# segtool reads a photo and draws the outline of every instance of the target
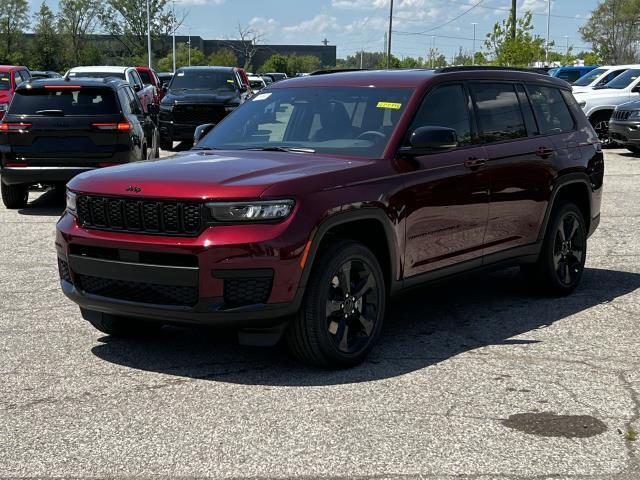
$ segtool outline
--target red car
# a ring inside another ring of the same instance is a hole
[[[142,81],[144,85],[148,85],[152,86],[155,90],[154,99],[154,104],[159,105],[161,100],[164,96],[164,91],[162,87],[162,83],[154,70],[147,67],[140,66],[135,68],[139,74]]]
[[[519,265],[532,286],[551,295],[568,295],[578,286],[584,271],[588,238],[599,225],[604,166],[601,144],[565,82],[545,75],[497,68],[459,67],[428,71],[365,71],[312,75],[276,83],[231,113],[189,151],[164,160],[110,168],[79,175],[68,184],[67,209],[57,225],[56,245],[62,290],[81,307],[82,315],[98,329],[114,336],[167,323],[231,325],[239,329],[242,343],[274,343],[284,334],[293,354],[305,362],[326,367],[345,367],[362,361],[380,336],[389,296],[416,285],[485,268]]]
[[[13,97],[17,85],[32,78],[28,68],[23,66],[10,66],[2,65],[0,68],[0,119],[4,116]]]

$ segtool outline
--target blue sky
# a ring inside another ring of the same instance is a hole
[[[319,44],[324,39],[337,46],[338,56],[342,57],[360,50],[379,51],[383,49],[384,33],[388,26],[389,0],[176,0],[176,8],[188,14],[179,33],[199,35],[205,38],[233,38],[238,23],[249,25],[264,34],[263,43],[286,43]],[[476,33],[478,49],[495,22],[508,14],[512,0],[395,0],[394,31],[410,33],[429,31],[423,35],[394,34],[393,53],[398,56],[425,56],[431,41],[449,58],[462,46],[465,50],[472,51],[473,22],[477,22]],[[575,51],[589,48],[580,38],[578,30],[599,0],[552,0],[551,38],[563,52],[568,38]],[[536,33],[546,36],[547,0],[517,0],[521,11],[532,10]],[[47,0],[51,7],[56,8],[56,0]],[[31,0],[32,5],[38,5],[41,0]]]

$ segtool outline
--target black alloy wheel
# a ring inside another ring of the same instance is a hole
[[[323,248],[314,260],[310,276],[305,288],[305,296],[300,311],[290,324],[287,334],[287,342],[292,353],[302,362],[326,368],[342,368],[356,365],[364,359],[375,343],[380,334],[385,313],[386,295],[385,279],[376,256],[363,244],[348,240],[337,240]]]
[[[380,295],[378,286],[371,268],[363,260],[347,260],[334,274],[330,282],[327,286],[326,317],[328,333],[336,348],[341,352],[348,354],[357,354],[368,344],[372,336],[378,316],[380,305]]]
[[[553,264],[558,279],[563,285],[570,286],[578,280],[582,273],[586,248],[586,241],[584,229],[581,226],[581,219],[573,212],[567,212],[560,220],[555,233],[553,252]]]

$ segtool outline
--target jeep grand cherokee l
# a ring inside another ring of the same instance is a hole
[[[354,365],[363,359],[380,334],[389,295],[426,282],[487,267],[519,265],[532,284],[554,295],[570,294],[582,279],[588,237],[599,224],[604,166],[600,143],[565,82],[547,76],[517,71],[474,68],[452,68],[433,71],[365,71],[302,77],[277,83],[242,106],[199,141],[192,150],[158,162],[113,168],[77,176],[68,186],[68,207],[57,225],[56,245],[62,290],[81,307],[82,316],[101,331],[115,335],[168,322],[235,326],[245,344],[274,342],[283,331],[293,353],[302,361],[327,367]]]
[[[185,67],[177,70],[169,85],[165,96],[160,105],[159,123],[161,138],[161,148],[167,150],[171,149],[174,141],[192,140],[197,126],[207,123],[217,124],[230,112],[234,110],[248,98],[251,93],[248,86],[244,83],[243,78],[246,74],[241,75],[241,69],[229,67]]]
[[[2,200],[7,208],[24,208],[27,204],[29,187],[36,184],[47,186],[62,186],[77,174],[93,169],[159,157],[157,129],[148,115],[142,111],[142,106],[129,84],[120,80],[77,79],[72,82],[61,80],[38,80],[22,83],[17,90],[7,113],[0,125],[0,152],[2,156],[0,172]]]

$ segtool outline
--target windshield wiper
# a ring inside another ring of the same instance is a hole
[[[64,115],[64,111],[59,109],[46,109],[42,110],[39,110],[35,112],[36,114],[49,115]]]
[[[263,147],[254,147],[242,149],[243,150],[267,151],[280,152],[306,153],[315,153],[315,150],[310,148],[296,147],[288,147],[268,146]]]
[[[216,150],[218,149],[211,147],[193,147],[191,150],[207,151]]]

